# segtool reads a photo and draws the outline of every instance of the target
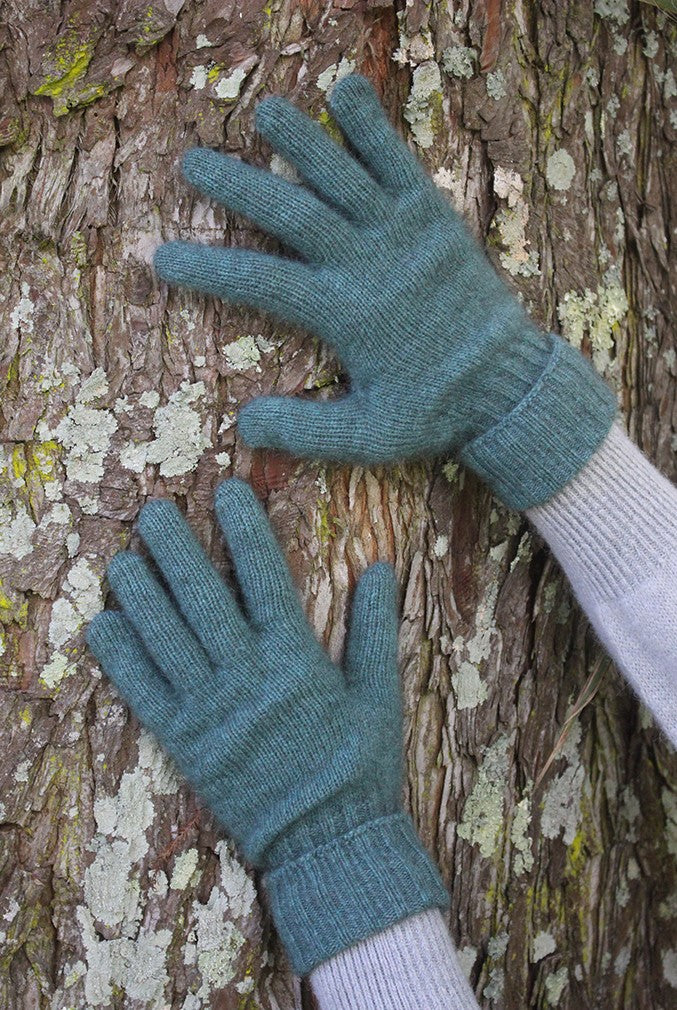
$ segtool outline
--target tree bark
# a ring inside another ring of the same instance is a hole
[[[254,877],[101,674],[83,644],[82,628],[105,601],[104,566],[119,548],[137,544],[133,522],[146,499],[164,495],[178,501],[216,562],[228,569],[211,510],[214,487],[233,472],[254,483],[286,551],[317,635],[339,656],[352,588],[367,562],[393,560],[402,589],[401,668],[406,699],[407,797],[424,841],[436,855],[452,894],[451,930],[483,1007],[668,1008],[677,990],[675,755],[604,657],[550,554],[522,517],[505,510],[474,477],[447,460],[375,470],[318,465],[245,448],[234,423],[238,406],[260,392],[335,394],[345,381],[333,356],[313,338],[227,305],[159,284],[150,264],[155,246],[174,237],[275,249],[275,244],[192,191],[179,175],[180,154],[194,144],[210,145],[267,166],[272,154],[253,133],[254,109],[262,95],[281,92],[323,122],[332,81],[355,66],[373,78],[393,119],[479,235],[538,322],[578,343],[615,388],[631,436],[671,479],[676,476],[677,374],[669,268],[674,233],[675,26],[654,8],[631,0],[392,3],[382,0],[228,0],[137,2],[15,0],[6,6],[0,53],[1,363],[3,461],[0,507],[3,734],[0,852],[1,1006],[8,1008],[310,1008],[312,996],[289,974]],[[594,695],[557,745],[566,717],[592,675]]]

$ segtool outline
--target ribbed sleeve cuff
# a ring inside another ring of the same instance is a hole
[[[317,967],[311,974],[311,985],[321,1010],[478,1010],[477,1001],[461,966],[447,927],[439,910],[431,909],[409,918],[349,948]]]
[[[546,504],[528,511],[527,515],[555,553],[583,604],[604,602],[634,591],[667,559],[677,551],[677,489],[661,475],[618,425],[613,425],[604,442],[579,474]]]
[[[554,334],[550,334],[551,352],[546,365],[538,380],[516,406],[487,431],[464,446],[460,454],[461,461],[476,472],[509,507],[522,510],[544,503],[579,472],[606,437],[616,415],[616,401],[612,392],[580,352]]]
[[[299,975],[307,974],[320,963],[367,937],[412,915],[433,907],[446,908],[449,900],[437,869],[420,842],[410,818],[402,812],[371,821],[291,862],[285,863],[266,874],[265,882],[275,923],[294,969]]]

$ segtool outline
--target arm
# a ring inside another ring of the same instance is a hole
[[[576,477],[545,504],[527,511],[528,516],[553,550],[602,643],[673,744],[677,746],[677,514],[677,489],[651,465],[620,427],[614,426],[602,445]]]
[[[155,733],[251,863],[261,869],[274,920],[295,971],[305,975],[328,963],[327,972],[313,975],[319,991],[337,989],[326,1006],[349,1008],[363,981],[371,985],[383,967],[374,960],[385,951],[411,993],[410,971],[420,981],[430,969],[430,993],[451,992],[449,979],[457,981],[453,949],[438,910],[448,905],[448,895],[402,804],[402,714],[398,676],[394,575],[389,565],[374,565],[364,574],[356,590],[343,668],[332,664],[307,625],[286,564],[250,487],[234,478],[220,486],[215,507],[232,555],[245,606],[241,606],[210,563],[175,506],[167,501],[154,501],[143,508],[138,528],[165,582],[165,589],[139,554],[121,551],[108,567],[108,580],[123,610],[99,613],[88,629],[88,641],[103,668],[144,723]],[[396,1010],[411,1003],[392,1002],[385,989],[381,1007]],[[350,977],[362,965],[365,980]]]

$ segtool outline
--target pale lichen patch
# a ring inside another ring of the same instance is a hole
[[[449,551],[449,537],[443,534],[438,536],[437,536],[433,545],[433,555],[439,560],[443,558]]]
[[[487,946],[487,953],[490,965],[488,981],[483,990],[483,996],[489,1000],[498,1000],[502,999],[505,982],[505,970],[502,962],[509,943],[509,936],[507,932],[502,931],[489,939]]]
[[[319,90],[329,95],[336,83],[353,72],[356,66],[355,61],[344,56],[339,62],[331,65],[324,70],[317,78],[317,86]]]
[[[503,73],[500,69],[487,73],[486,84],[487,93],[493,100],[498,101],[507,95],[507,84]]]
[[[563,966],[546,978],[545,983],[546,999],[551,1006],[555,1006],[559,1004],[563,992],[569,981],[568,970],[567,966]]]
[[[452,676],[452,684],[456,699],[456,708],[460,710],[472,709],[483,703],[488,698],[488,688],[481,678],[477,667],[467,661],[463,661],[456,672]]]
[[[142,392],[139,401],[141,405],[150,409],[155,409],[158,407],[160,400],[160,393],[156,390],[150,390]]]
[[[477,50],[473,48],[459,45],[446,48],[442,55],[443,63],[443,67],[446,72],[458,78],[471,78],[475,71],[475,64],[477,57]]]
[[[477,948],[470,945],[466,945],[458,950],[458,958],[459,964],[464,975],[469,978],[476,962],[478,953]]]
[[[486,749],[474,787],[465,804],[461,822],[457,829],[460,837],[477,846],[484,857],[489,858],[495,854],[500,843],[503,825],[505,775],[508,738],[500,737]]]
[[[195,923],[186,946],[184,958],[187,963],[195,963],[201,975],[201,986],[197,994],[199,998],[206,999],[215,988],[221,988],[235,980],[237,962],[246,938],[235,922],[249,916],[255,900],[254,886],[242,866],[234,856],[231,846],[225,842],[220,842],[217,847],[221,867],[220,884],[213,887],[206,903],[196,901],[192,904]]]
[[[270,169],[272,173],[294,184],[300,184],[302,181],[300,175],[294,166],[288,161],[275,152],[271,157],[270,162]]]
[[[582,796],[585,779],[585,772],[580,762],[578,750],[581,734],[580,723],[574,723],[561,752],[561,756],[567,760],[568,766],[550,782],[544,796],[541,818],[541,832],[546,838],[555,839],[561,834],[565,845],[571,845],[576,835],[580,821]]]
[[[463,213],[464,201],[464,194],[465,184],[457,165],[453,170],[441,166],[433,175],[433,181],[440,189],[450,194],[452,204],[459,213]]]
[[[197,848],[191,848],[177,856],[169,885],[170,889],[179,890],[185,889],[190,883],[194,875],[197,868],[199,855]]]
[[[609,19],[620,27],[627,23],[629,19],[629,13],[627,0],[594,0],[594,12],[603,18]]]
[[[59,649],[75,638],[83,626],[90,621],[103,607],[103,597],[101,587],[101,577],[94,571],[87,557],[80,557],[66,574],[62,587],[62,595],[53,604],[48,633],[48,641],[55,649]]]
[[[534,861],[532,850],[532,841],[528,833],[531,820],[531,800],[527,794],[517,803],[513,816],[510,832],[510,839],[514,849],[513,866],[515,874],[519,875],[530,872],[533,867]]]
[[[167,404],[156,408],[153,419],[154,439],[150,442],[130,444],[120,451],[120,460],[123,466],[133,472],[141,473],[147,464],[158,464],[160,474],[167,477],[180,476],[194,469],[206,448],[211,447],[211,440],[207,434],[207,426],[203,424],[202,417],[193,404],[205,395],[205,386],[202,381],[191,384],[184,380],[179,389],[171,395]]]
[[[404,117],[411,127],[413,136],[418,146],[425,149],[431,147],[434,141],[434,121],[442,100],[442,81],[439,66],[434,60],[427,60],[415,68],[413,73],[411,90],[404,110]]]
[[[84,943],[87,961],[87,970],[85,978],[85,997],[89,1007],[110,1007],[115,989],[121,991],[131,1000],[141,1001],[146,1010],[166,1010],[165,989],[169,981],[166,965],[166,956],[172,935],[170,930],[162,929],[155,932],[143,930],[134,938],[125,937],[109,940],[99,939],[91,913],[83,906],[77,909],[77,917]]]
[[[10,323],[15,330],[20,330],[27,334],[33,332],[34,326],[34,322],[33,318],[35,306],[30,296],[30,286],[26,283],[22,281],[21,288],[21,294],[19,300],[10,313],[9,317]]]
[[[533,939],[532,943],[531,960],[534,964],[555,951],[557,946],[554,937],[548,931],[540,931]]]
[[[576,168],[574,161],[570,154],[563,147],[552,152],[548,158],[546,165],[546,180],[550,188],[559,191],[565,191],[569,189],[573,180],[575,174]]]
[[[670,986],[677,989],[677,950],[671,949],[663,952],[661,957],[663,970],[663,976]]]
[[[529,249],[530,242],[525,235],[529,218],[529,207],[523,198],[524,182],[519,173],[498,165],[494,174],[494,192],[501,199],[507,201],[507,207],[500,208],[494,220],[504,250],[500,254],[500,263],[513,276],[534,276],[540,273],[538,251]]]
[[[92,841],[95,859],[85,872],[84,891],[85,904],[78,907],[77,916],[86,953],[87,967],[85,994],[89,1006],[109,1006],[114,989],[120,989],[128,998],[143,1001],[148,1010],[165,1010],[164,990],[167,984],[166,955],[172,933],[165,929],[154,932],[139,925],[143,914],[139,864],[149,851],[149,843],[146,833],[154,818],[153,795],[176,788],[177,780],[171,764],[147,734],[143,732],[139,739],[139,763],[133,771],[124,773],[116,794],[97,796],[94,806],[97,831]],[[119,935],[113,939],[101,939],[97,923],[116,930]]]
[[[497,165],[495,169],[493,183],[494,192],[499,198],[507,200],[508,207],[515,207],[522,197],[524,189],[524,182],[519,173],[513,170]]]
[[[249,335],[245,335],[225,345],[222,350],[227,365],[234,371],[246,371],[253,368],[260,373],[261,350],[256,337]]]
[[[42,670],[39,679],[41,684],[49,690],[55,690],[60,684],[64,678],[73,674],[76,668],[74,663],[69,662],[68,658],[64,654],[57,652],[52,657],[45,665]]]
[[[609,361],[609,352],[613,347],[614,328],[623,320],[629,309],[628,299],[624,289],[611,273],[608,273],[607,282],[598,286],[596,290],[586,289],[582,294],[572,291],[566,292],[558,306],[558,315],[564,335],[573,346],[580,347],[585,334],[589,334],[595,363],[600,367],[604,367]]]
[[[108,382],[103,369],[97,368],[83,383],[72,406],[53,432],[43,423],[38,426],[41,442],[47,442],[53,438],[57,439],[66,451],[65,459],[66,473],[69,480],[82,483],[99,484],[104,475],[104,461],[110,447],[112,434],[118,429],[118,423],[113,413],[108,409],[91,406],[92,401],[106,394],[108,390]]]
[[[19,505],[15,513],[6,505],[0,503],[0,554],[10,556],[17,560],[21,560],[33,551],[32,537],[37,526],[24,505]]]
[[[208,67],[205,65],[196,65],[192,71],[189,83],[196,90],[204,90],[208,81]]]
[[[241,86],[247,75],[248,70],[244,67],[237,67],[227,76],[218,81],[214,89],[216,96],[222,100],[229,101],[234,101],[238,96],[240,92]]]

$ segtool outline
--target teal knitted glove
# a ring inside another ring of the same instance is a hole
[[[402,805],[402,718],[397,669],[394,579],[390,565],[376,564],[358,582],[343,670],[331,663],[306,622],[287,567],[263,513],[248,485],[234,478],[219,486],[215,507],[231,551],[246,611],[242,610],[201,549],[176,507],[168,501],[154,500],[142,510],[138,528],[169,590],[165,590],[139,555],[126,551],[115,556],[107,572],[110,584],[123,610],[98,614],[89,627],[87,641],[106,672],[139,717],[158,737],[252,864],[263,868],[274,919],[295,970],[302,974],[348,946],[412,914],[447,903],[447,894]]]
[[[356,74],[337,83],[329,104],[349,147],[338,147],[321,127],[281,98],[266,98],[257,109],[257,130],[296,168],[306,185],[295,185],[278,176],[204,148],[187,152],[184,173],[199,189],[255,222],[301,256],[294,260],[237,248],[215,248],[172,242],[159,248],[154,261],[162,278],[265,310],[319,334],[335,347],[351,378],[350,395],[331,403],[272,397],[257,398],[240,412],[239,429],[249,445],[280,448],[302,456],[372,463],[453,452],[476,471],[508,505],[520,510],[544,502],[576,474],[605,438],[615,414],[615,398],[580,353],[555,335],[545,335],[531,323],[457,215],[388,122],[369,82]]]

